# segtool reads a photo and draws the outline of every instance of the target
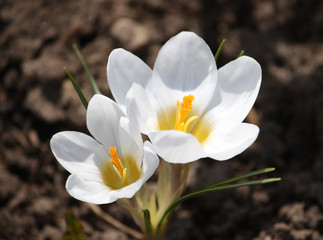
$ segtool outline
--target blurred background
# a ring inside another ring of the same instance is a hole
[[[323,239],[323,78],[323,2],[319,0],[241,0],[237,1],[215,0],[54,0],[0,0],[0,239],[61,239],[66,229],[64,216],[70,208],[81,221],[89,239],[134,239],[94,215],[85,204],[71,198],[65,190],[65,182],[68,174],[53,157],[49,147],[49,140],[54,133],[65,130],[75,130],[87,133],[84,108],[62,68],[66,66],[78,82],[89,100],[92,94],[86,74],[73,51],[72,44],[77,42],[104,95],[111,96],[106,79],[106,66],[109,54],[115,48],[121,47],[136,54],[152,68],[159,49],[169,38],[183,30],[192,31],[203,37],[214,53],[223,39],[227,39],[218,63],[220,67],[237,56],[242,49],[261,64],[263,71],[262,85],[256,104],[246,120],[260,126],[260,134],[256,142],[242,154],[229,161],[221,162],[205,159],[194,163],[187,192],[221,179],[240,175],[253,170],[268,167],[276,167],[277,171],[265,177],[283,177],[281,182],[209,194],[187,201],[178,208],[169,226],[167,239],[222,240],[319,240]],[[102,206],[103,210],[129,226],[136,228],[129,215],[116,204]]]

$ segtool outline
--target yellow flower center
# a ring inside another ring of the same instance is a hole
[[[191,111],[194,107],[192,103],[195,99],[193,95],[188,95],[183,97],[183,102],[177,101],[177,106],[171,106],[164,111],[159,111],[158,116],[158,123],[157,128],[160,130],[166,130],[173,129],[190,133],[194,135],[199,141],[203,145],[208,139],[212,128],[214,123],[209,122],[205,118],[201,117],[197,120],[198,116],[194,115],[190,116]],[[194,121],[194,125],[192,124]]]
[[[135,160],[131,155],[127,155],[123,157],[123,161],[122,162],[118,156],[116,147],[110,147],[109,152],[112,156],[109,161],[105,161],[102,165],[101,170],[101,175],[105,184],[109,187],[113,189],[119,189],[128,185],[138,180],[141,174],[141,172],[139,169]]]
[[[110,154],[112,155],[112,159],[111,157],[110,160],[113,164],[113,168],[114,167],[116,172],[124,182],[126,176],[127,170],[126,168],[123,168],[122,164],[118,156],[116,149],[116,147],[110,147]]]
[[[186,132],[188,127],[192,122],[198,118],[199,117],[195,116],[190,117],[186,122],[185,120],[187,116],[194,106],[193,107],[192,103],[194,100],[195,99],[193,95],[183,96],[183,101],[181,104],[178,100],[177,103],[176,115],[175,126],[175,130],[182,131]]]

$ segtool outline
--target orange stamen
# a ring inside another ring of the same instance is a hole
[[[123,169],[120,159],[118,157],[116,147],[110,147],[110,153],[112,156],[112,158],[110,158],[110,161],[116,166],[120,173],[121,177],[123,177],[124,170]]]
[[[195,99],[193,95],[183,96],[183,101],[180,105],[179,100],[177,103],[176,118],[175,125],[175,129],[181,131],[186,131],[188,125],[190,123],[193,121],[188,121],[188,124],[185,123],[185,120],[187,116],[194,106],[193,107],[192,103],[194,100]],[[196,118],[197,117],[194,117],[194,121]],[[184,128],[185,125],[187,126]]]

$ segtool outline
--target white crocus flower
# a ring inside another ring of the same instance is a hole
[[[107,70],[109,86],[116,101],[125,108],[130,119],[135,121],[139,124],[141,132],[148,135],[153,145],[154,150],[165,160],[172,163],[187,163],[201,158],[208,157],[218,160],[227,160],[242,152],[254,142],[260,130],[257,126],[243,122],[253,105],[258,94],[261,81],[261,67],[253,58],[242,56],[219,69],[217,69],[214,57],[210,49],[203,39],[191,32],[182,32],[169,40],[161,49],[157,57],[153,70],[138,58],[132,54],[122,49],[117,49],[112,52],[109,58]]]
[[[152,175],[156,169],[159,163],[158,156],[152,151],[150,142],[143,143],[140,133],[134,125],[125,117],[124,113],[117,104],[108,98],[101,95],[95,95],[89,103],[87,111],[87,128],[94,138],[79,132],[68,131],[55,134],[52,138],[50,144],[55,157],[64,168],[71,173],[66,182],[66,188],[70,195],[79,200],[96,204],[104,204],[113,202],[121,198],[131,198]]]

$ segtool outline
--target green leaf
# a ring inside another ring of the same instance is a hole
[[[74,87],[80,98],[86,109],[87,109],[88,103],[88,102],[82,92],[77,83],[73,77],[68,70],[64,67],[64,69],[66,72]]]
[[[149,233],[152,231],[152,226],[150,217],[150,213],[148,209],[144,209],[146,210],[143,210],[144,218],[145,226],[145,230],[148,234]]]
[[[206,186],[200,189],[200,190],[214,187],[223,185],[234,182],[238,181],[242,179],[251,177],[266,173],[275,171],[275,168],[266,168],[264,169],[256,170],[243,175],[238,177],[235,177],[224,180],[219,181],[212,184]]]
[[[221,43],[216,52],[215,57],[215,61],[218,61],[218,59],[222,51],[223,46],[225,42],[225,39],[223,39]]]
[[[70,210],[65,214],[65,218],[67,227],[66,232],[63,237],[63,240],[86,240],[85,235],[85,233],[83,227],[76,217],[75,216],[72,210]]]
[[[238,58],[244,55],[244,50],[241,50],[238,56],[236,57]]]
[[[79,49],[76,44],[73,44],[73,48],[83,67],[88,76],[92,86],[93,90],[95,94],[100,94],[101,92],[98,87],[96,83],[95,79],[88,67],[88,66],[85,61]]]
[[[265,169],[257,170],[238,177],[236,177],[220,181],[217,182],[204,187],[194,192],[188,194],[179,198],[176,200],[168,207],[159,221],[157,227],[161,226],[164,219],[173,212],[178,205],[183,202],[194,197],[196,197],[202,194],[217,191],[231,189],[245,186],[249,186],[259,184],[264,184],[279,181],[282,179],[280,178],[271,178],[259,180],[253,180],[241,183],[235,183],[231,184],[229,183],[235,182],[242,179],[254,176],[265,173],[274,171],[276,169],[274,168],[267,168]]]

